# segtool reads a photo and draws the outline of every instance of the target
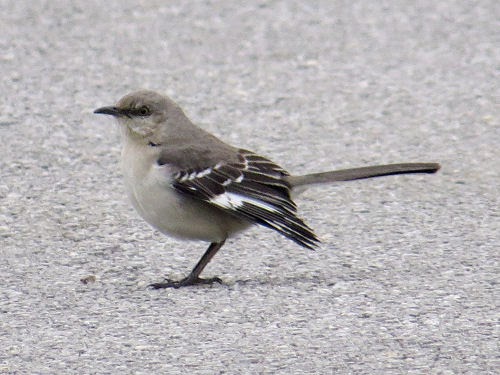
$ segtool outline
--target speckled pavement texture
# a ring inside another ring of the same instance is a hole
[[[499,186],[500,178],[499,73],[498,1],[256,1],[252,2],[218,1],[177,2],[153,1],[6,1],[0,1],[0,92],[0,374],[494,374],[499,372]],[[439,161],[443,169],[436,175],[398,176],[312,188],[297,199],[301,214],[322,240],[322,248],[309,252],[265,228],[255,228],[230,241],[208,266],[204,275],[221,277],[225,284],[172,290],[149,290],[148,283],[185,276],[206,248],[205,243],[175,241],[154,231],[136,215],[126,198],[118,164],[120,149],[118,133],[111,120],[92,114],[94,108],[115,103],[123,95],[140,87],[161,91],[179,102],[193,121],[233,144],[260,152],[295,173],[395,162]]]

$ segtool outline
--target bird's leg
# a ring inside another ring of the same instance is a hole
[[[224,241],[211,243],[207,250],[187,277],[179,281],[165,280],[165,282],[157,283],[150,284],[149,286],[155,289],[168,288],[178,288],[198,284],[211,284],[215,282],[222,283],[221,279],[217,277],[207,279],[203,279],[199,277],[200,274],[213,257],[217,252],[224,244],[226,240],[222,240]]]

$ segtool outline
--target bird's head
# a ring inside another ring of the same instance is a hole
[[[107,106],[96,109],[93,113],[100,114],[110,115],[116,118],[122,129],[122,133],[125,137],[141,143],[150,144],[161,144],[171,131],[175,131],[175,127],[182,124],[183,120],[187,119],[179,106],[169,98],[152,91],[146,90],[141,90],[129,94],[121,98],[115,106]]]

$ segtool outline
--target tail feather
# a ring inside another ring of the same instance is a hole
[[[299,176],[290,176],[286,178],[293,188],[308,185],[346,181],[393,175],[402,174],[425,173],[435,173],[440,169],[440,165],[437,163],[400,163],[396,164],[393,164],[356,168],[316,173]]]

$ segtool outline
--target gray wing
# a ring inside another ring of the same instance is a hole
[[[221,162],[213,163],[209,166],[186,169],[182,169],[174,175],[173,187],[180,192],[208,203],[234,215],[273,229],[290,239],[307,248],[313,248],[319,241],[311,229],[297,215],[297,208],[290,196],[291,184],[284,178],[290,174],[269,160],[246,150],[238,150],[235,161],[225,163]]]

